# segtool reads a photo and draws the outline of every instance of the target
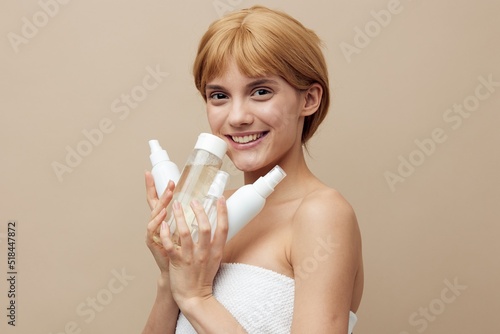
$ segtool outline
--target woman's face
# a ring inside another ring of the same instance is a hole
[[[269,76],[252,78],[242,75],[234,61],[229,64],[223,75],[207,82],[206,89],[208,119],[212,132],[225,140],[228,144],[228,155],[238,169],[247,172],[255,171],[262,168],[272,167],[288,157],[301,152],[301,136],[303,125],[303,118],[302,113],[305,102],[304,93],[295,89],[279,76]]]

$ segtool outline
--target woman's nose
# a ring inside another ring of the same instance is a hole
[[[251,124],[253,123],[253,115],[248,105],[243,102],[235,101],[231,105],[228,117],[228,121],[231,126],[235,127],[239,127]]]

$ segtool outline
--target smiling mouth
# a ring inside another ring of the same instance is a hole
[[[241,144],[245,144],[253,142],[259,139],[264,136],[268,132],[263,132],[261,133],[248,135],[242,136],[230,136],[231,139],[235,142]]]

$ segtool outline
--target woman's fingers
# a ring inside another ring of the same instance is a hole
[[[166,216],[166,209],[164,208],[148,223],[147,230],[147,243],[149,244],[154,241],[154,237],[157,233],[159,227],[161,223],[165,220]]]
[[[172,212],[174,219],[173,223],[175,228],[175,232],[171,233],[171,227],[165,222],[161,222],[160,235],[161,243],[171,259],[176,260],[180,259],[180,256],[186,256],[190,258],[192,252],[193,244],[189,228],[187,226],[184,212],[181,205],[177,200],[172,203]]]
[[[217,224],[212,243],[213,247],[217,249],[223,249],[226,242],[228,231],[228,225],[227,208],[225,199],[223,196],[218,199],[217,204]]]
[[[152,217],[156,216],[162,209],[167,207],[173,197],[173,192],[175,187],[173,182],[169,180],[169,182],[166,189],[159,199],[157,201],[153,209],[152,208],[151,217]]]
[[[226,241],[228,228],[226,203],[224,198],[220,198],[217,202],[217,226],[212,241],[212,234],[210,222],[203,207],[198,201],[194,200],[191,205],[198,227],[198,240],[193,241],[191,231],[188,225],[193,221],[187,221],[182,206],[178,201],[174,201],[172,205],[172,213],[175,219],[176,229],[174,234],[166,222],[156,222],[157,226],[161,223],[160,235],[161,243],[172,263],[184,263],[189,265],[209,262],[213,260],[220,261]]]
[[[197,231],[198,241],[199,247],[203,249],[209,246],[211,242],[211,228],[209,220],[205,211],[202,205],[196,200],[192,200],[191,207],[195,215],[197,227]]]
[[[151,210],[155,207],[158,200],[156,189],[154,184],[154,180],[152,174],[148,171],[147,172],[146,170],[145,175],[146,199]]]
[[[179,201],[175,201],[172,206],[175,219],[176,223],[177,232],[178,236],[174,236],[180,240],[173,240],[182,246],[183,251],[192,250],[193,244],[192,238],[191,236],[190,229],[188,228],[186,220],[182,206]]]
[[[151,216],[152,217],[156,216],[161,209],[167,206],[171,199],[175,188],[175,184],[170,179],[165,190],[162,195],[158,198],[152,174],[148,171],[146,171],[145,174],[146,196],[147,202],[149,206],[152,211]]]
[[[170,229],[168,225],[164,220],[162,223],[161,221],[160,232],[160,236],[161,242],[164,248],[170,256],[170,253],[174,250],[175,246],[171,239]]]

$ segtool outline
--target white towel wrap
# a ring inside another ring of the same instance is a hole
[[[273,334],[290,333],[293,314],[294,290],[294,279],[271,270],[251,265],[236,263],[223,263],[215,277],[213,291],[215,297],[238,321],[249,334],[262,334],[266,333]],[[178,317],[176,334],[196,334],[196,332],[182,313]],[[352,334],[352,330],[357,321],[357,316],[350,311],[348,334]]]

